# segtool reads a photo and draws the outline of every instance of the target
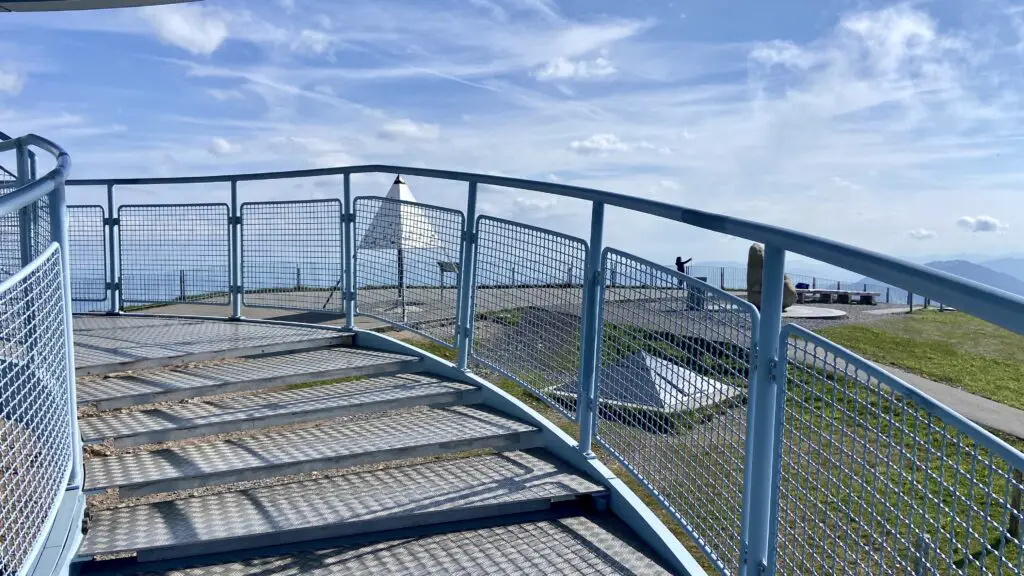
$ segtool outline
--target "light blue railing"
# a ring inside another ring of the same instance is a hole
[[[64,564],[80,540],[83,503],[81,491],[82,461],[75,406],[74,359],[71,335],[71,287],[67,256],[68,228],[64,181],[70,167],[69,157],[58,146],[35,135],[0,142],[0,151],[16,153],[16,178],[13,185],[0,192],[0,261],[3,269],[0,273],[0,571],[4,574],[50,573]],[[37,177],[33,147],[51,155],[57,165],[45,176]]]
[[[239,318],[245,304],[315,311],[344,311],[348,328],[361,313],[415,331],[457,351],[458,368],[482,367],[515,381],[579,424],[579,450],[586,454],[598,448],[625,468],[687,534],[690,547],[722,574],[827,573],[918,574],[954,573],[1021,574],[1021,452],[860,357],[797,327],[781,325],[783,274],[787,252],[801,254],[928,297],[1017,332],[1024,333],[1024,298],[873,252],[784,229],[644,199],[578,187],[486,175],[381,165],[283,172],[194,177],[71,181],[67,184],[107,187],[106,219],[98,207],[79,213],[82,238],[107,237],[105,279],[93,270],[89,281],[102,284],[112,314],[132,305],[221,305],[222,315]],[[765,244],[761,310],[716,286],[603,245],[604,213],[610,205]],[[589,239],[477,214],[480,185],[528,190],[590,201],[592,208]],[[352,199],[351,174],[399,174],[467,183],[465,211],[377,198]],[[238,204],[244,182],[340,175],[339,207],[321,201]],[[117,206],[115,187],[224,183],[227,203],[201,206]]]

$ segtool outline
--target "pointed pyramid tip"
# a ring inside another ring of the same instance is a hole
[[[401,176],[402,175],[396,175],[396,177],[393,183],[394,184],[406,184],[404,180]]]

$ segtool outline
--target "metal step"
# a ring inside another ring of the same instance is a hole
[[[334,423],[298,430],[268,433],[249,438],[112,457],[91,459],[86,462],[86,491],[94,491],[117,487],[122,498],[285,475],[485,448],[502,449],[521,449],[539,446],[539,433],[533,426],[476,408],[460,406],[441,409],[429,409],[392,413],[369,419]]]
[[[76,376],[86,376],[139,370],[197,362],[352,344],[352,335],[322,328],[237,321],[222,321],[187,319],[107,316],[76,316],[74,322]]]
[[[327,349],[254,357],[248,357],[191,366],[167,368],[114,376],[78,379],[77,388],[77,400],[80,405],[91,405],[100,410],[105,410],[248,390],[279,387],[298,383],[411,371],[418,360],[416,357],[354,348],[336,347]]]
[[[84,443],[93,444],[109,441],[113,447],[125,447],[251,429],[257,429],[317,419],[333,418],[352,414],[401,409],[425,405],[473,404],[479,401],[479,390],[473,386],[422,374],[404,374],[395,376],[379,377],[295,390],[289,390],[223,398],[214,397],[202,402],[176,404],[156,409],[134,412],[104,414],[79,420]]]
[[[397,531],[383,540],[331,543],[329,548],[314,550],[279,547],[253,557],[252,553],[236,552],[213,559],[188,559],[131,567],[120,565],[108,571],[99,566],[95,574],[119,574],[129,576],[260,576],[271,575],[283,576],[442,575],[473,575],[516,576],[535,574],[570,576],[634,575],[666,576],[670,574],[620,521],[612,517],[594,514],[569,516],[544,513],[519,516],[514,524],[472,522],[451,531],[422,529]]]
[[[351,474],[309,481],[94,512],[79,555],[86,559],[96,556],[137,552],[139,561],[198,555],[465,520],[547,509],[554,503],[605,493],[602,487],[582,477],[545,452],[512,452],[503,454],[441,461]]]

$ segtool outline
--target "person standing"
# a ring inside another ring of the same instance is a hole
[[[691,262],[693,258],[688,259],[684,261],[681,256],[677,256],[675,263],[678,272],[685,274],[687,274],[687,265]],[[679,278],[679,286],[682,287],[684,286],[684,280]]]

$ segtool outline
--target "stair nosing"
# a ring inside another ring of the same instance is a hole
[[[121,499],[208,486],[248,481],[276,476],[286,476],[329,469],[337,469],[375,463],[438,455],[477,449],[520,450],[540,446],[542,436],[538,428],[505,415],[467,405],[454,414],[438,414],[434,426],[455,426],[461,418],[490,418],[486,429],[471,432],[453,439],[451,434],[438,433],[431,437],[430,421],[420,421],[408,429],[409,434],[420,433],[414,437],[427,439],[416,442],[408,442],[386,437],[393,444],[345,452],[339,449],[309,458],[294,457],[288,461],[272,461],[243,468],[233,467],[206,472],[190,471],[187,475],[179,470],[178,475],[119,481],[116,471],[102,470],[105,464],[136,461],[144,468],[148,460],[168,457],[194,462],[204,449],[217,445],[236,446],[240,452],[249,453],[285,441],[284,454],[273,455],[273,447],[258,457],[270,459],[287,457],[290,445],[315,439],[294,438],[308,434],[336,435],[314,441],[330,446],[338,446],[346,431],[372,429],[373,425],[380,426],[395,418],[407,417],[400,413],[373,419],[336,423],[327,427],[261,434],[248,438],[160,450],[153,452],[98,458],[86,462],[86,493],[95,493],[116,487]],[[98,485],[90,483],[90,477],[95,478],[102,473],[111,478]],[[222,453],[220,461],[231,456]],[[503,424],[508,430],[496,430]],[[97,467],[90,470],[90,463]]]

